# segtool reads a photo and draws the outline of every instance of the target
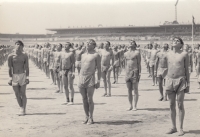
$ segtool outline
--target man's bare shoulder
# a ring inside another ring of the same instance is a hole
[[[22,53],[22,54],[25,58],[29,58],[28,57],[27,53]]]
[[[188,56],[188,52],[182,52],[181,55],[185,57]]]
[[[137,55],[140,55],[140,52],[136,50],[135,51],[134,53]]]
[[[97,52],[95,52],[94,55],[96,58],[101,56],[99,54],[98,52]]]
[[[16,55],[15,53],[11,53],[8,57],[8,59],[9,59]]]

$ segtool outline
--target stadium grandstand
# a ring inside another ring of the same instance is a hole
[[[156,26],[134,26],[112,27],[105,27],[101,26],[97,27],[79,28],[51,28],[45,29],[49,32],[51,32],[51,34],[31,34],[33,35],[27,34],[0,34],[0,43],[3,44],[10,44],[14,42],[16,40],[21,40],[25,43],[29,44],[47,42],[57,43],[60,42],[71,41],[75,42],[84,41],[88,39],[93,39],[99,42],[108,40],[114,43],[127,43],[128,40],[133,39],[140,43],[141,45],[146,44],[150,42],[156,42],[161,44],[165,42],[169,42],[173,36],[177,36],[181,37],[184,41],[188,41],[185,43],[191,44],[192,40],[192,25],[190,24],[179,24],[176,22],[166,22],[162,25]],[[200,24],[195,24],[194,29],[194,43],[200,43]]]

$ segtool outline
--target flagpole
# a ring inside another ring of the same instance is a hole
[[[194,31],[194,23],[192,21],[192,47],[194,51],[193,41],[194,35],[193,37]]]

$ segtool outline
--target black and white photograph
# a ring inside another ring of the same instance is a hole
[[[0,0],[0,137],[175,137],[179,136],[200,137],[200,0]]]

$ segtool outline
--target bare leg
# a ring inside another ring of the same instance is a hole
[[[113,76],[114,80],[113,84],[117,83],[116,82],[116,67],[113,67]]]
[[[69,96],[68,83],[68,77],[67,77],[64,75],[62,75],[62,82],[64,86],[65,93],[66,99],[66,103],[69,103]]]
[[[126,110],[129,111],[133,109],[133,101],[132,88],[133,90],[132,83],[130,82],[126,82],[128,90],[128,98],[130,106],[130,108]]]
[[[60,78],[59,73],[55,72],[56,76],[56,78],[58,86],[59,92],[60,90]],[[57,91],[57,93],[58,93],[58,92]]]
[[[55,83],[54,80],[54,76],[53,69],[50,69],[51,76],[53,83]]]
[[[89,104],[89,118],[92,119],[93,119],[94,103],[93,100],[94,89],[95,91],[94,86],[91,87],[87,88],[88,104]]]
[[[163,78],[161,77],[156,78],[158,79],[159,86],[160,96],[161,96],[159,100],[160,101],[164,100],[163,99]]]
[[[20,89],[22,100],[23,108],[24,114],[26,110],[27,99],[26,94],[26,85],[24,85],[20,87]]]
[[[109,96],[111,96],[111,83],[110,79],[111,71],[108,71],[107,74],[107,84],[108,86]]]
[[[172,125],[172,129],[176,130],[176,106],[175,99],[176,101],[176,96],[175,92],[171,91],[168,91],[171,93],[169,94],[168,95],[170,106],[171,119]]]
[[[86,121],[82,122],[85,124],[88,122],[89,114],[89,105],[88,101],[87,92],[85,88],[79,88],[79,92],[81,93],[83,102],[83,106],[86,117]]]
[[[74,80],[71,75],[70,73],[68,76],[69,87],[71,95],[71,104],[73,104],[74,100],[74,87],[73,86]]]
[[[154,67],[153,65],[150,69],[151,74],[153,83],[152,86],[156,85],[155,84],[155,80],[154,71]]]
[[[102,77],[104,85],[105,92],[103,96],[106,96],[107,94],[107,85],[106,72],[105,71],[101,73],[102,75]]]
[[[63,85],[62,76],[59,77],[60,81],[60,93],[63,93]]]
[[[13,90],[15,91],[15,95],[19,106],[22,108],[23,107],[21,95],[20,91],[20,87],[18,86],[13,86]]]
[[[137,103],[139,98],[138,91],[138,83],[131,83],[133,84],[134,96],[134,110],[137,110]]]
[[[119,71],[119,67],[117,67],[116,70],[116,83],[118,83],[118,79]]]
[[[179,119],[180,127],[180,131],[179,135],[181,136],[184,135],[183,128],[184,115],[185,115],[184,105],[183,101],[184,103],[184,98],[185,94],[184,91],[180,91],[177,96],[177,100],[179,112]]]

